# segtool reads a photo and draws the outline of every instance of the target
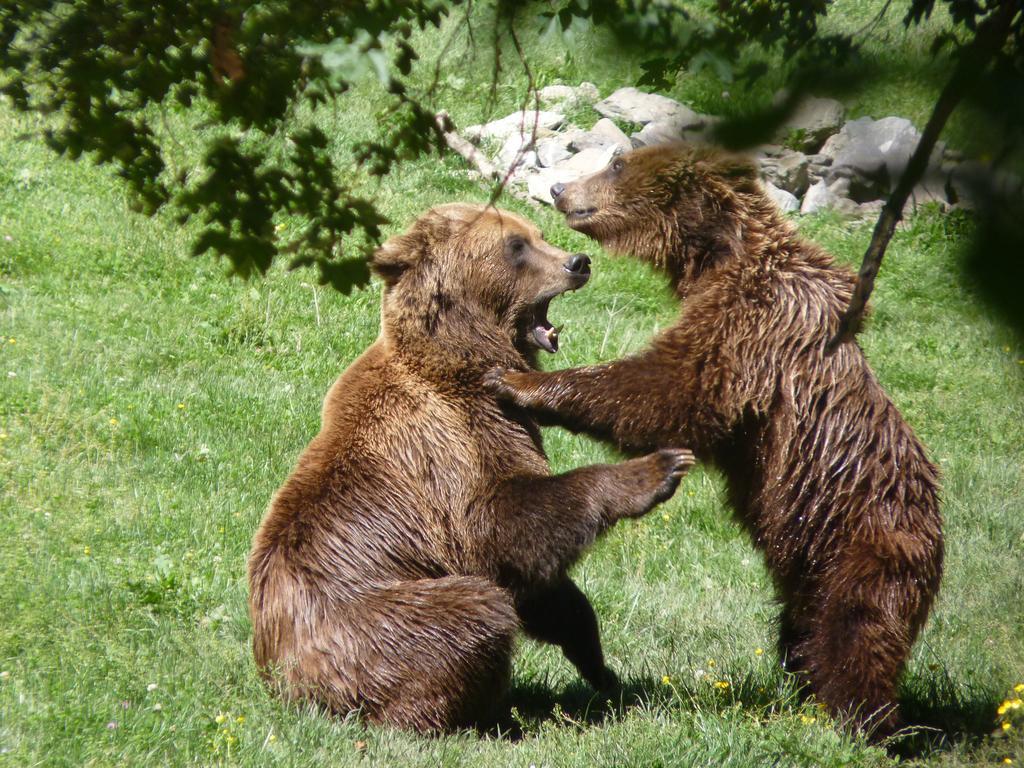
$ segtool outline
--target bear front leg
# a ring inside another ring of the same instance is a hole
[[[540,589],[525,596],[517,602],[516,606],[524,631],[535,639],[559,646],[568,660],[574,665],[584,679],[596,690],[608,692],[616,690],[619,681],[614,672],[606,666],[601,645],[597,617],[588,599],[571,579],[566,578],[546,588]]]
[[[627,451],[640,452],[671,445],[694,445],[695,432],[692,428],[691,398],[685,390],[684,382],[674,374],[678,363],[660,360],[654,351],[646,354],[606,364],[547,372],[494,369],[484,378],[484,384],[492,393],[528,411],[544,423],[559,425],[576,432],[584,432],[598,438],[610,440]]]
[[[500,484],[493,492],[472,506],[466,528],[469,535],[468,567],[520,595],[562,580],[565,571],[597,536],[621,518],[641,516],[673,494],[680,480],[694,463],[693,455],[689,450],[665,449],[639,458],[612,465],[596,465],[580,468],[557,476],[525,475],[512,478]]]

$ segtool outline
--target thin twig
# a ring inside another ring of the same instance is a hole
[[[539,113],[540,107],[539,96],[534,77],[514,27],[514,8],[508,15],[508,31],[527,78],[527,91],[521,103],[519,133],[522,140],[515,156],[500,181],[491,194],[489,205],[493,205],[510,182],[516,168],[526,152],[526,148],[535,145],[539,129]],[[525,141],[526,119],[526,111],[531,93],[534,99],[533,122],[531,129],[529,141]]]

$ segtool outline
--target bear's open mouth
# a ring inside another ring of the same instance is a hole
[[[558,348],[558,337],[560,329],[556,328],[548,321],[547,312],[551,298],[543,300],[536,305],[534,316],[534,323],[531,334],[533,341],[541,348],[550,353],[556,352]]]

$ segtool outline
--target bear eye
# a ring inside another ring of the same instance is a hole
[[[612,164],[611,167],[612,170],[617,173],[622,171],[625,165],[623,159],[615,159]]]
[[[526,241],[521,237],[515,236],[508,239],[505,246],[506,254],[510,259],[516,262],[520,261],[523,257],[526,251],[527,246]]]

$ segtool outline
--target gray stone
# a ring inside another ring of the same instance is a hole
[[[594,83],[584,82],[577,86],[557,85],[547,86],[539,90],[538,95],[540,103],[542,109],[551,110],[557,112],[563,112],[583,106],[591,105],[599,99],[599,93]]]
[[[634,133],[630,136],[634,146],[646,146],[666,143],[676,141],[699,142],[712,142],[712,133],[717,119],[711,116],[695,114],[696,122],[692,117],[655,120],[643,126],[640,131]]]
[[[800,195],[807,190],[809,183],[808,168],[809,164],[805,155],[801,153],[787,150],[775,157],[764,157],[760,162],[761,173],[769,181],[778,187],[796,195]]]
[[[875,219],[879,216],[884,205],[884,201],[880,200],[874,200],[857,205],[857,215],[866,219]]]
[[[800,208],[801,214],[809,214],[825,209],[833,209],[845,214],[855,214],[859,211],[857,203],[847,197],[849,186],[848,180],[840,179],[829,185],[823,178],[810,187],[805,195]]]
[[[769,198],[771,198],[782,212],[786,213],[800,210],[801,205],[797,197],[787,191],[776,186],[770,182],[764,182],[765,190]]]
[[[581,102],[592,105],[600,99],[600,94],[598,88],[594,83],[587,81],[582,81],[577,87],[577,97]]]
[[[564,114],[541,110],[517,112],[483,125],[468,126],[462,133],[471,141],[477,142],[487,139],[491,139],[504,142],[511,134],[531,135],[536,127],[538,134],[544,131],[549,131],[558,127],[565,121]]]
[[[548,138],[538,141],[536,149],[540,166],[545,167],[551,167],[573,155],[570,145],[575,136],[581,135],[583,131],[573,131],[563,134],[557,134]]]
[[[564,106],[570,106],[575,102],[576,94],[576,89],[571,86],[563,85],[552,85],[539,89],[538,94],[541,108],[546,110],[563,111]]]
[[[536,173],[527,177],[528,193],[532,198],[548,204],[553,204],[549,188],[556,183],[567,183],[601,170],[605,167],[615,154],[615,146],[604,149],[592,148],[585,149],[551,168],[542,168]]]
[[[804,196],[800,209],[800,214],[809,214],[828,207],[829,196],[827,183],[823,179],[810,186]]]
[[[645,124],[661,120],[669,120],[680,123],[680,128],[684,128],[688,125],[698,125],[703,123],[705,118],[677,101],[660,95],[644,93],[633,87],[619,89],[603,100],[596,103],[593,108],[604,117],[619,119],[635,123]]]
[[[507,137],[495,159],[500,168],[509,169],[514,163],[516,167],[523,165],[531,168],[530,161],[532,159],[532,166],[536,168],[537,156],[533,151],[534,145],[533,137],[529,135],[524,136],[516,132]]]
[[[809,97],[802,100],[794,111],[782,125],[776,135],[777,139],[802,150],[812,152],[821,147],[825,140],[841,128],[845,114],[845,107],[838,101],[825,98]]]
[[[865,118],[847,122],[839,132],[827,140],[821,151],[833,158],[829,176],[849,178],[853,184],[853,195],[859,199],[873,199],[890,191],[905,168],[920,138],[920,134],[907,119],[896,117],[887,117],[880,120]],[[941,166],[941,148],[936,147],[932,165]]]
[[[631,138],[635,146],[646,146],[667,143],[681,140],[682,136],[681,128],[678,122],[666,120],[657,120],[644,125],[641,130],[632,134]]]
[[[589,132],[583,133],[573,139],[570,145],[572,149],[579,151],[585,149],[595,147],[599,149],[604,149],[610,146],[617,147],[621,153],[632,149],[631,139],[624,134],[613,121],[607,118],[601,118]]]

